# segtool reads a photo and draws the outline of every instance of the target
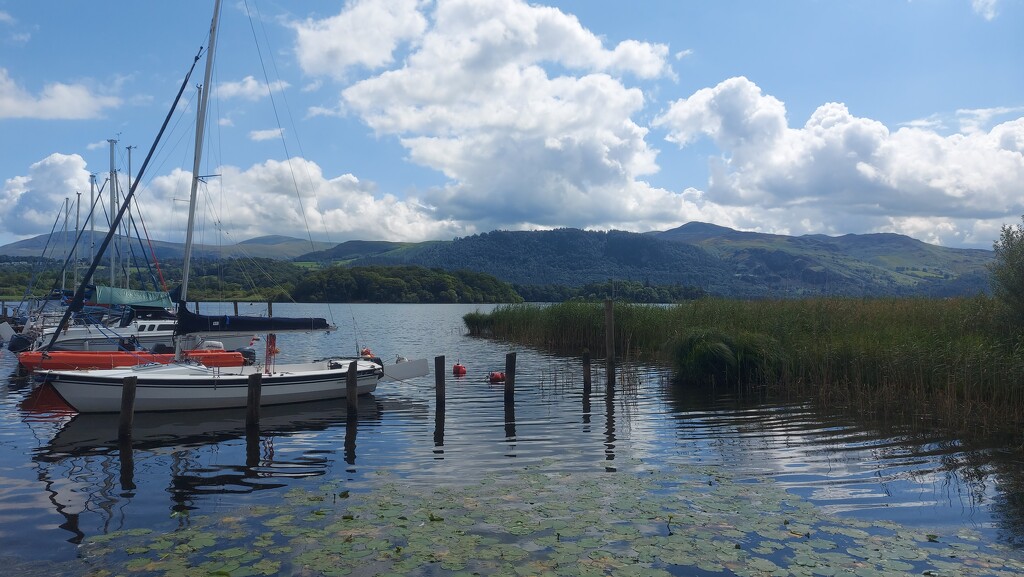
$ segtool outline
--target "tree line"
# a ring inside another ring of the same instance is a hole
[[[481,303],[560,302],[570,300],[601,300],[606,298],[639,303],[670,303],[707,296],[703,289],[682,285],[657,285],[650,282],[613,280],[594,282],[578,287],[555,284],[536,285],[507,283],[490,274],[465,270],[452,271],[415,265],[328,266],[319,267],[265,258],[242,259],[199,259],[191,267],[188,300],[226,301],[370,302],[375,303]],[[48,259],[14,259],[5,256],[0,261],[0,294],[10,299],[22,297],[31,282],[31,294],[39,296],[49,291],[59,277],[59,261]],[[152,290],[172,290],[181,283],[181,261],[170,259],[158,265],[120,271],[120,278],[129,277],[131,287]],[[103,284],[110,274],[101,266],[94,275]]]

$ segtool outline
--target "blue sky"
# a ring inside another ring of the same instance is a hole
[[[576,0],[532,4],[513,0],[324,0],[295,3],[232,0],[223,9],[202,174],[209,175],[199,208],[200,242],[227,244],[270,233],[338,242],[352,239],[403,241],[445,240],[497,229],[667,230],[693,220],[781,235],[896,232],[941,245],[990,249],[1002,225],[1019,223],[1024,210],[1024,0],[717,1],[713,2]],[[66,197],[88,206],[91,172],[100,186],[109,178],[109,139],[115,139],[118,180],[126,180],[129,145],[136,173],[193,57],[206,40],[213,2],[0,2],[0,245],[50,231]],[[195,89],[203,79],[200,66],[138,192],[138,212],[151,238],[181,242],[192,163]]]

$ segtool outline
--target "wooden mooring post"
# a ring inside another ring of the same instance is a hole
[[[510,402],[514,400],[516,362],[517,353],[515,352],[506,353],[504,393],[505,402]]]
[[[609,387],[613,387],[615,383],[615,338],[614,315],[614,301],[611,299],[606,299],[604,303],[605,321],[605,340],[607,355],[606,359],[607,381]]]
[[[582,356],[583,372],[583,384],[585,393],[589,394],[592,384],[591,355],[589,349],[584,349]]]
[[[347,411],[349,415],[358,415],[358,392],[357,388],[358,370],[357,365],[358,361],[352,360],[349,365],[346,376],[346,391]]]
[[[119,439],[130,439],[133,430],[134,408],[136,394],[137,376],[133,376],[124,377],[122,383],[122,390],[120,414],[118,433]]]
[[[260,417],[262,373],[256,372],[248,376],[248,380],[246,420],[246,428],[259,426]]]
[[[435,410],[439,412],[444,411],[445,407],[445,356],[435,356],[434,368],[435,378],[436,405]]]
[[[437,356],[434,363],[435,385],[436,398],[435,405],[434,454],[443,454],[445,422],[445,356]]]

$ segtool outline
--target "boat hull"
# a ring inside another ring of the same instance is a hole
[[[248,376],[262,372],[261,405],[276,405],[347,397],[348,360],[336,360],[298,365],[279,365],[268,373],[257,366],[218,368],[184,364],[162,365],[148,365],[121,369],[74,371],[48,371],[37,373],[56,390],[66,403],[78,412],[87,413],[120,412],[124,378],[136,376],[135,412],[216,409],[246,407],[248,398]],[[382,374],[381,365],[359,360],[357,368],[357,395],[373,393]]]

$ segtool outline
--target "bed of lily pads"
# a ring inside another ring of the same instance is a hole
[[[74,566],[61,568],[62,572],[99,577],[122,575],[185,577],[272,575],[327,576],[512,576],[811,575],[1024,575],[1024,558],[1018,551],[983,541],[977,533],[959,528],[954,534],[911,529],[889,522],[868,522],[829,515],[768,480],[738,482],[721,470],[687,466],[643,470],[639,473],[603,472],[552,473],[542,466],[511,473],[437,485],[381,472],[359,483],[341,481],[285,491],[280,503],[188,518],[185,528],[166,533],[144,530],[117,532],[87,539]]]

